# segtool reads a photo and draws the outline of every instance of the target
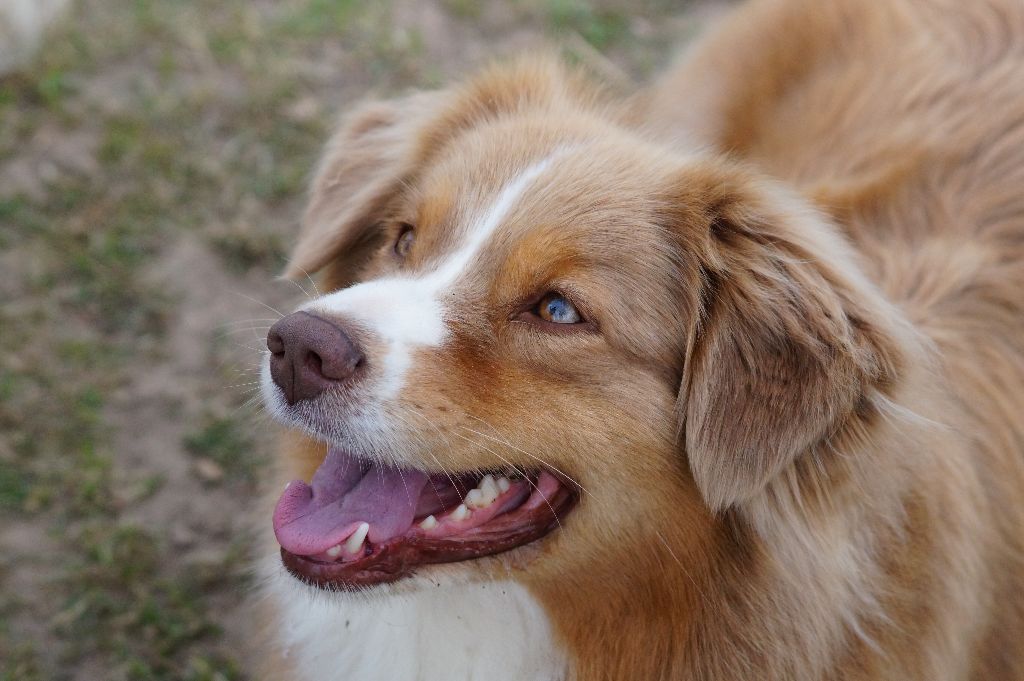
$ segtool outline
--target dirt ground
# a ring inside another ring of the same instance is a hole
[[[358,99],[439,85],[494,58],[549,46],[619,84],[648,77],[720,10],[723,2],[533,0],[472,2],[468,0],[180,0],[82,0],[72,5],[27,67],[0,78],[0,456],[0,680],[249,679],[248,639],[241,605],[249,590],[254,501],[273,433],[256,400],[254,368],[268,325],[303,298],[303,286],[275,279],[297,227],[308,173],[337,113]]]

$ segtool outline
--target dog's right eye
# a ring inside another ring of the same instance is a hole
[[[402,227],[396,240],[394,246],[394,251],[399,257],[404,258],[407,256],[415,240],[414,226],[406,223]]]
[[[553,333],[597,333],[597,325],[588,319],[584,315],[568,297],[556,291],[550,291],[526,309],[522,309],[511,318],[515,321],[527,323],[546,332]]]
[[[558,293],[552,292],[545,295],[538,304],[535,314],[545,321],[556,324],[577,324],[582,321],[582,317],[574,305],[565,297]]]

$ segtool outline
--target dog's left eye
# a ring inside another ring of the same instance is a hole
[[[415,240],[414,226],[408,224],[404,224],[394,245],[394,252],[400,257],[405,258],[408,254]]]
[[[582,317],[574,305],[566,298],[560,294],[552,292],[545,295],[539,302],[535,310],[535,314],[545,321],[560,324],[576,324],[582,322]]]

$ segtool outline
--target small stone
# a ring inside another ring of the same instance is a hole
[[[222,480],[224,476],[224,471],[222,467],[211,459],[205,458],[201,458],[196,460],[194,468],[196,473],[203,481],[210,482],[218,482]]]
[[[298,100],[286,109],[286,114],[291,120],[301,123],[308,122],[316,119],[321,114],[321,108],[317,99],[313,97],[305,97]]]

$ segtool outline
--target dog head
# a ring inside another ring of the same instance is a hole
[[[666,148],[625,123],[624,113],[573,75],[545,61],[531,61],[490,71],[464,87],[367,105],[351,114],[330,142],[315,179],[304,227],[286,275],[322,273],[326,291],[272,328],[262,387],[272,413],[330,446],[310,484],[292,483],[277,506],[275,524],[288,568],[309,581],[346,588],[391,582],[443,562],[464,577],[516,569],[529,581],[561,573],[611,575],[653,543],[671,545],[674,557],[700,552],[724,511],[758,502],[773,479],[844,428],[873,395],[893,384],[900,356],[888,330],[890,311],[854,265],[848,248],[826,221],[797,198],[751,171],[721,159]]]

